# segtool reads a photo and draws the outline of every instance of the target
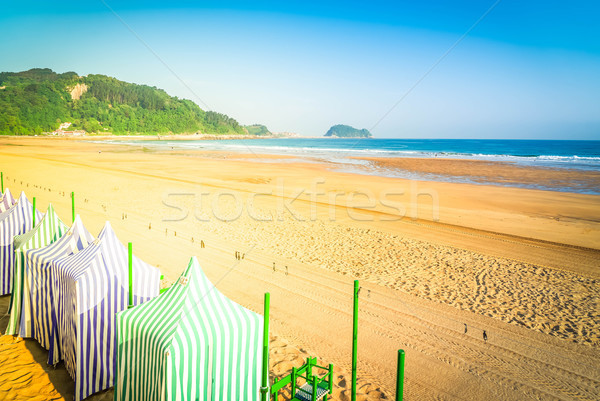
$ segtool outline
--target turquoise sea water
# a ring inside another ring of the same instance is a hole
[[[460,182],[469,182],[468,177],[437,177],[391,171],[362,169],[363,162],[352,157],[415,157],[426,158],[437,157],[511,162],[520,165],[592,171],[600,171],[600,141],[514,140],[429,139],[362,139],[318,138],[281,138],[276,139],[205,140],[175,141],[129,141],[128,144],[152,148],[173,149],[190,149],[217,150],[255,154],[269,154],[291,156],[304,161],[316,160],[331,162],[338,171],[355,172],[399,177]],[[567,185],[563,190],[590,193],[600,193],[600,188],[583,190]],[[537,187],[528,184],[523,187]]]
[[[515,140],[418,139],[341,139],[297,138],[273,139],[221,140],[189,141],[143,141],[145,145],[154,146],[199,149],[225,150],[254,153],[307,156],[316,156],[335,159],[340,156],[387,157],[448,157],[511,161],[526,164],[541,164],[554,167],[600,170],[600,141]]]

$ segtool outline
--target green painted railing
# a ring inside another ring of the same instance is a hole
[[[271,393],[274,397],[274,400],[278,400],[279,392],[285,387],[291,384],[291,392],[293,398],[298,391],[302,391],[310,397],[313,401],[316,400],[318,387],[325,388],[329,391],[330,395],[333,390],[333,363],[326,367],[317,365],[317,357],[308,357],[305,363],[299,368],[293,367],[291,374],[285,376],[279,380],[275,380],[271,387]],[[307,382],[312,384],[314,390],[310,394],[307,392],[298,388],[297,383],[297,379],[303,379]],[[328,372],[322,376],[313,373],[313,369],[320,369]],[[327,400],[327,395],[322,399]]]

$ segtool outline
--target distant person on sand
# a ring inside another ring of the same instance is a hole
[[[484,329],[483,334],[484,343],[485,342],[487,342],[487,338],[488,338],[486,331]]]
[[[467,331],[467,325],[468,324],[464,323],[464,332],[466,335]]]

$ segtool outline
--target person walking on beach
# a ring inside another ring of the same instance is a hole
[[[464,334],[467,334],[467,325],[468,324],[464,323]]]
[[[483,331],[483,336],[484,342],[487,342],[487,338],[488,338],[486,330]]]

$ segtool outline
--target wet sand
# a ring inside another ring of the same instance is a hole
[[[372,166],[393,171],[412,172],[439,178],[450,177],[454,179],[461,178],[477,183],[487,184],[510,185],[551,188],[555,190],[569,189],[574,192],[600,192],[600,172],[569,169],[555,169],[542,166],[525,166],[510,162],[494,162],[478,160],[470,160],[439,158],[426,159],[422,158],[356,158],[369,162]]]

